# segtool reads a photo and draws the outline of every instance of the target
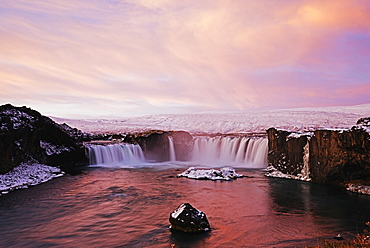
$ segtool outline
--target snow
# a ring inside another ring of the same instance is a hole
[[[312,132],[298,132],[296,133],[292,133],[287,136],[286,140],[292,139],[295,138],[299,138],[303,136],[311,137],[315,134]]]
[[[24,163],[19,166],[15,168],[11,171],[3,175],[0,175],[0,195],[8,193],[16,189],[28,188],[28,187],[43,183],[57,177],[61,176],[65,173],[58,168],[36,163]]]
[[[13,129],[17,129],[21,127],[22,126],[27,126],[31,128],[32,128],[32,125],[31,124],[35,122],[35,118],[34,117],[27,114],[27,113],[14,109],[10,109],[12,110],[5,110],[0,112],[0,114],[5,115],[9,117],[13,126]],[[2,125],[0,128],[1,131],[7,131],[7,127],[3,124]]]
[[[368,186],[360,184],[348,184],[346,189],[349,191],[356,193],[370,195],[370,186]]]
[[[182,173],[177,175],[179,177],[186,177],[192,179],[200,179],[221,180],[225,180],[230,181],[228,180],[239,178],[244,176],[236,173],[234,169],[230,167],[226,167],[219,170],[211,169],[198,169],[194,167],[191,167]]]
[[[172,213],[171,214],[172,218],[176,219],[183,211],[186,207],[186,206],[187,205],[183,204]]]
[[[53,144],[44,141],[40,141],[40,147],[46,150],[46,153],[48,156],[56,154],[61,154],[63,152],[69,152],[70,150],[70,149],[64,146],[53,145]]]
[[[370,134],[370,117],[366,118],[363,118],[363,119],[359,121],[359,123],[356,127],[359,129],[361,129]]]
[[[53,118],[56,122],[60,123],[64,122],[85,132],[92,133],[126,133],[139,132],[151,130],[180,130],[187,131],[194,134],[209,134],[220,133],[224,134],[241,133],[265,133],[265,130],[271,127],[279,129],[284,129],[293,132],[311,132],[317,129],[335,128],[336,129],[348,129],[355,125],[359,118],[370,116],[370,104],[365,104],[356,106],[317,108],[295,109],[288,109],[261,111],[251,111],[239,113],[214,113],[192,114],[171,114],[153,115],[129,118],[113,119],[95,119],[77,120],[71,119]]]
[[[304,181],[311,181],[311,178],[310,180],[309,175],[306,170],[307,170],[307,168],[303,168],[302,172],[296,176],[294,175],[286,174],[280,171],[274,167],[273,166],[269,166],[265,169],[266,171],[265,176],[272,177],[290,179],[292,179]]]

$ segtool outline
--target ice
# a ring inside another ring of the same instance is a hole
[[[335,128],[338,129],[348,129],[355,125],[359,118],[370,116],[370,104],[342,107],[313,108],[301,109],[291,109],[260,111],[252,111],[240,113],[219,113],[187,114],[171,114],[153,115],[130,118],[112,119],[92,119],[82,120],[53,118],[56,122],[60,123],[64,122],[85,132],[92,133],[128,133],[152,130],[182,130],[187,131],[193,134],[211,134],[220,133],[224,134],[241,133],[264,133],[267,128],[274,127],[280,129],[284,129],[293,132],[311,132],[317,129]]]
[[[32,186],[43,183],[57,177],[61,176],[65,173],[58,168],[36,163],[23,163],[11,171],[3,175],[0,175],[0,195],[5,194],[16,189],[27,188],[28,186]]]

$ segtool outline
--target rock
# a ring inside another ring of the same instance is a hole
[[[334,238],[333,236],[334,239],[339,240],[344,240],[344,238],[340,235],[342,234],[337,234]]]
[[[81,165],[88,162],[87,158],[85,154],[85,149],[78,137],[79,132],[65,125],[59,125],[49,118],[32,109],[25,107],[15,107],[9,104],[0,106],[0,156],[1,160],[0,169],[0,175],[8,172],[22,163],[26,163],[30,161],[36,161],[40,163],[55,166],[72,166],[77,164]],[[75,132],[76,136],[70,136],[71,131]]]
[[[370,183],[370,137],[369,118],[363,118],[358,121],[358,124],[350,129],[344,129],[340,130],[336,129],[317,130],[311,133],[294,133],[284,130],[279,130],[272,128],[267,130],[269,142],[268,163],[270,172],[267,175],[281,175],[276,172],[281,172],[284,177],[305,180],[309,180],[320,183],[327,183],[345,186],[352,182],[359,181],[366,184]]]
[[[278,130],[274,128],[267,129],[269,143],[268,162],[270,166],[272,165],[275,169],[285,174],[297,177],[301,174],[303,169],[304,169],[305,163],[304,157],[305,153],[305,147],[307,144],[308,140],[312,135],[312,133],[303,133],[299,134],[290,132],[285,130]]]
[[[171,224],[170,228],[173,230],[176,230],[188,233],[201,232],[205,232],[210,231],[210,226],[206,216],[202,211],[198,210],[193,207],[188,203],[182,203],[176,210],[170,214],[169,221]]]
[[[157,130],[147,132],[132,134],[125,136],[124,142],[130,143],[139,144],[142,149],[146,159],[150,161],[160,162],[169,161],[170,159],[170,143],[169,139],[172,139],[176,156],[176,161],[187,161],[189,157],[192,146],[192,142],[193,138],[190,133],[183,131],[171,131],[169,132]]]
[[[230,181],[228,180],[239,178],[244,176],[240,174],[237,174],[233,168],[229,167],[225,167],[220,169],[221,170],[209,169],[198,169],[194,167],[190,167],[185,171],[180,174],[176,175],[179,177],[186,177],[192,179],[199,179],[220,180],[225,180]]]

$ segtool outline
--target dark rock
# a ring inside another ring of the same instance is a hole
[[[360,118],[357,122],[356,124],[359,125],[370,126],[370,117],[365,117],[367,118]]]
[[[268,156],[268,163],[273,166],[278,170],[284,173],[296,176],[302,172],[304,165],[304,159],[305,147],[307,144],[308,139],[310,135],[309,133],[298,135],[292,135],[292,132],[284,130],[278,130],[274,128],[271,128],[267,130],[269,144],[268,142],[269,149]]]
[[[310,141],[310,170],[312,179],[317,182],[322,183],[327,183],[342,184],[340,183],[356,180],[363,180],[370,181],[370,138],[369,133],[362,129],[354,129],[350,130],[339,131],[335,130],[318,130],[314,132],[314,135]]]
[[[333,239],[340,240],[344,240],[344,238],[340,235],[342,234],[339,234],[334,237],[333,238]]]
[[[158,162],[170,161],[170,143],[169,139],[171,138],[173,142],[177,161],[187,161],[192,147],[192,142],[193,138],[188,132],[182,131],[167,131],[154,130],[149,132],[132,134],[125,137],[124,142],[131,143],[139,144],[142,149],[145,156],[146,160]]]
[[[346,130],[317,130],[310,134],[298,134],[272,128],[267,130],[269,142],[269,146],[268,161],[269,165],[281,172],[300,179],[299,175],[305,170],[311,181],[321,183],[327,183],[339,185],[345,185],[350,182],[355,181],[370,182],[370,137],[368,124],[370,118],[363,118],[358,121],[358,125]]]
[[[193,138],[191,134],[187,132],[183,131],[174,131],[170,132],[171,137],[172,135],[176,156],[176,160],[179,161],[187,161],[190,159],[190,155],[192,148],[193,143]]]
[[[6,173],[23,162],[34,160],[48,165],[57,166],[80,164],[87,163],[84,145],[75,137],[71,136],[67,130],[74,130],[71,128],[66,128],[66,125],[61,126],[47,117],[43,116],[38,112],[26,107],[15,107],[9,104],[0,106],[0,156],[1,160],[0,169],[0,174]]]
[[[182,203],[176,210],[170,214],[169,221],[171,224],[170,229],[180,231],[188,233],[201,232],[205,232],[210,231],[210,226],[206,216],[202,211],[198,210],[193,207],[188,203]]]

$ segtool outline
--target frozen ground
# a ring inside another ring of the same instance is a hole
[[[33,186],[50,180],[56,177],[62,176],[64,173],[58,168],[36,163],[31,163],[27,164],[25,163],[15,168],[11,171],[3,175],[0,175],[0,195],[9,193],[11,191],[17,189],[28,188],[29,186]]]
[[[71,126],[80,129],[85,132],[96,133],[126,133],[158,129],[161,130],[181,130],[188,131],[192,133],[221,133],[225,134],[236,133],[265,132],[266,129],[273,127],[295,131],[311,131],[318,128],[349,128],[356,124],[357,120],[362,117],[370,117],[370,104],[363,104],[354,106],[315,108],[287,109],[263,111],[254,111],[239,113],[186,114],[156,115],[151,115],[139,117],[115,119],[89,119],[84,120],[66,119],[51,117],[58,123],[66,123]]]

